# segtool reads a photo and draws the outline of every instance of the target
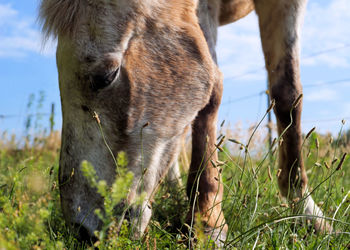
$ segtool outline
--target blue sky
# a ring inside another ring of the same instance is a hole
[[[341,119],[346,118],[348,122],[345,127],[349,129],[350,117],[350,49],[350,0],[310,0],[306,12],[302,35],[301,58],[301,75],[304,86],[304,92],[303,131],[307,131],[316,125],[318,132],[330,131],[335,134],[341,126]],[[60,129],[61,121],[59,108],[60,104],[55,58],[55,41],[51,42],[43,49],[41,43],[41,37],[36,20],[36,16],[38,1],[30,0],[0,0],[0,132],[5,131],[19,133],[23,132],[26,113],[26,107],[30,94],[35,94],[38,100],[40,90],[45,92],[45,99],[41,112],[46,113],[50,112],[52,101],[56,104],[57,109],[56,122],[56,128]],[[219,116],[220,122],[224,119],[231,124],[239,123],[241,128],[245,129],[254,124],[263,114],[266,107],[266,96],[258,94],[266,89],[266,76],[260,42],[256,14],[252,13],[247,17],[235,23],[220,28],[217,48],[220,67],[224,74],[224,94]],[[11,115],[1,119],[1,115]],[[48,116],[42,118],[48,121]]]

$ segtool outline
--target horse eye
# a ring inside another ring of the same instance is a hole
[[[95,74],[92,78],[92,87],[94,91],[96,91],[104,88],[108,86],[112,83],[113,83],[116,78],[117,78],[119,74],[120,68],[117,68],[116,70],[107,74]]]

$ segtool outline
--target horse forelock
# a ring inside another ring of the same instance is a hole
[[[105,4],[115,5],[119,0],[41,0],[39,11],[39,23],[41,24],[43,33],[46,38],[50,36],[58,37],[59,35],[63,35],[72,36],[77,30],[79,26],[80,20],[87,18],[88,13],[88,8],[101,8],[107,5]],[[88,18],[98,18],[95,16],[90,16]]]
[[[99,18],[96,16],[89,16],[89,8],[113,8],[117,8],[124,14],[134,8],[138,9],[138,13],[142,13],[143,15],[150,16],[157,15],[158,11],[155,9],[167,9],[166,13],[170,11],[175,15],[174,11],[179,13],[185,10],[195,10],[198,0],[186,1],[188,0],[174,0],[169,2],[162,0],[41,0],[39,12],[39,22],[41,25],[43,34],[45,38],[52,36],[56,38],[60,35],[70,36],[70,37],[74,35],[78,29],[82,19],[88,18],[92,23],[94,18]]]
[[[39,14],[39,21],[42,27],[42,32],[46,38],[52,35],[52,36],[56,37],[62,34],[69,35],[73,34],[77,27],[79,18],[84,14],[84,9],[86,8],[87,2],[86,0],[42,0],[40,5]]]

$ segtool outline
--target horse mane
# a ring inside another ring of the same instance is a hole
[[[39,12],[39,22],[41,25],[43,34],[46,39],[50,36],[54,36],[55,39],[60,35],[65,35],[72,36],[77,29],[79,17],[84,14],[84,11],[87,4],[85,0],[41,0]]]

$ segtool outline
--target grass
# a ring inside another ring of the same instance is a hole
[[[248,141],[252,131],[247,135],[237,135],[230,141],[226,139],[219,154],[220,161],[217,166],[222,168],[222,178],[225,192],[223,203],[225,217],[229,227],[228,238],[224,246],[228,249],[281,249],[346,249],[350,247],[350,160],[346,157],[340,169],[337,168],[344,152],[349,152],[350,145],[341,132],[335,140],[329,135],[320,135],[315,132],[311,133],[305,141],[303,147],[303,155],[309,178],[309,184],[312,195],[338,233],[334,234],[316,234],[312,227],[312,222],[307,222],[305,218],[297,218],[290,204],[280,197],[277,182],[277,158],[278,150],[273,149],[269,158],[267,143],[259,129],[250,141],[249,151],[237,141]],[[28,143],[23,144],[22,140],[3,135],[0,141],[0,249],[86,249],[90,247],[75,240],[74,234],[65,224],[61,212],[57,178],[59,152],[57,135],[40,136]],[[116,222],[112,218],[112,212],[103,218],[110,227],[105,229],[96,246],[101,249],[187,249],[189,240],[183,233],[185,216],[189,208],[185,192],[185,185],[181,187],[164,182],[154,198],[153,207],[153,216],[146,233],[141,240],[130,240],[130,230],[126,221],[122,223],[118,238]],[[195,249],[205,249],[211,245],[197,226]],[[113,197],[113,190],[107,189],[100,183],[106,198]],[[188,155],[184,152],[180,162],[187,162]],[[230,131],[225,133],[227,138],[231,138]],[[182,182],[186,181],[185,169]],[[97,188],[99,183],[95,180],[94,184]],[[115,203],[111,202],[109,209]]]

